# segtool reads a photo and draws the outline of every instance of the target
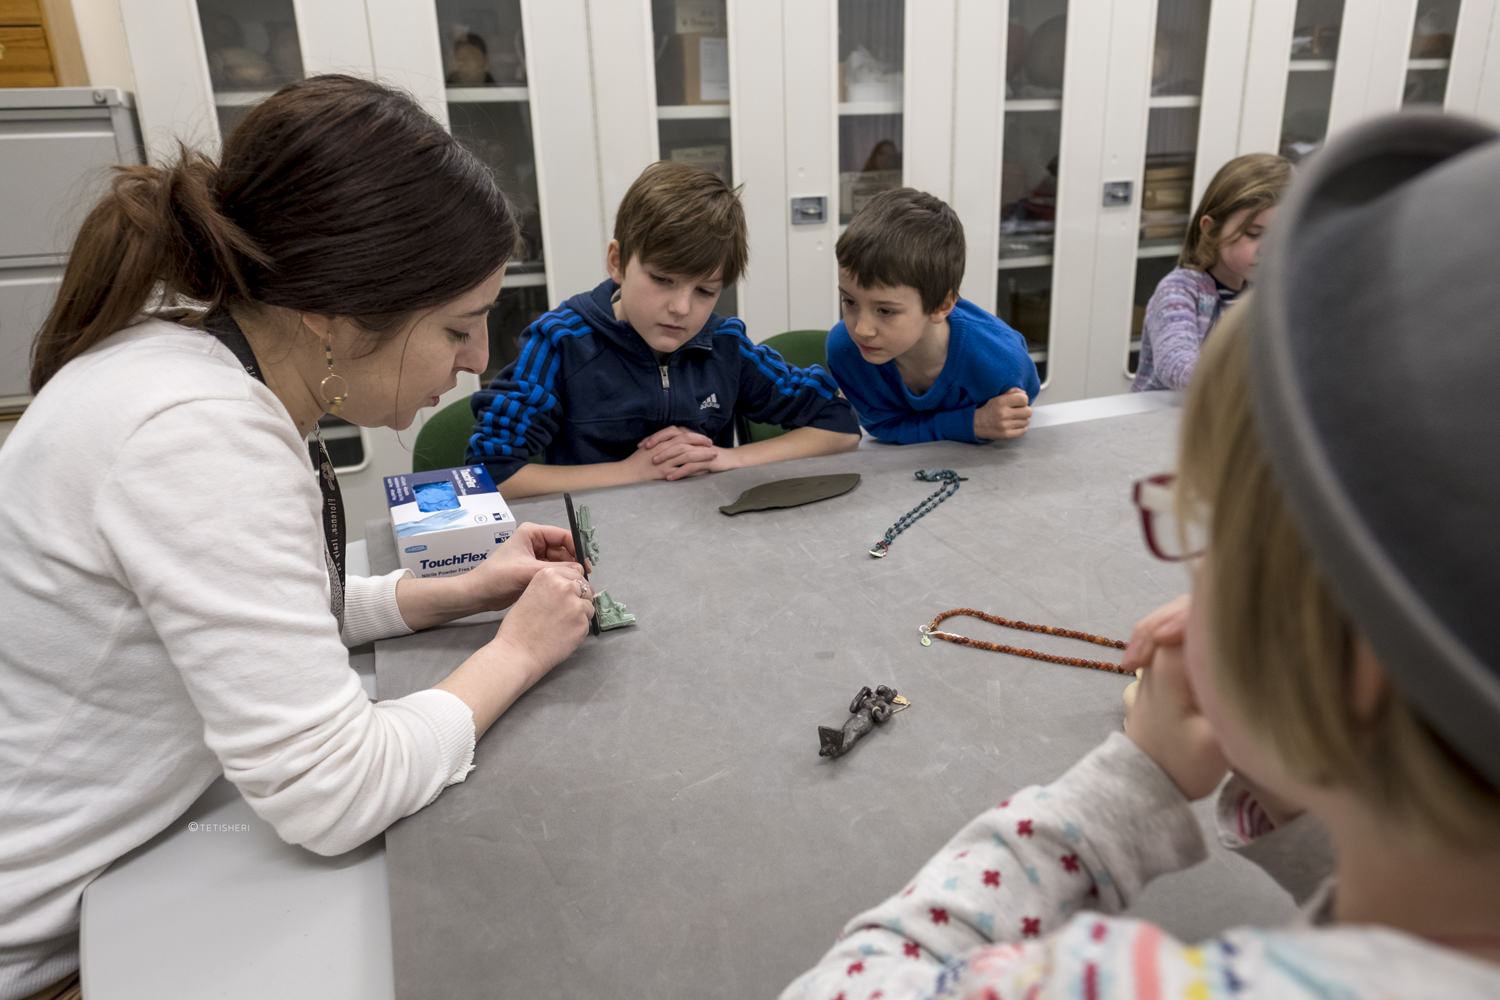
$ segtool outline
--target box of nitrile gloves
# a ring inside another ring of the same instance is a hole
[[[400,567],[410,569],[417,577],[440,577],[456,575],[474,567],[515,531],[516,521],[483,465],[470,466],[385,477],[384,481]]]

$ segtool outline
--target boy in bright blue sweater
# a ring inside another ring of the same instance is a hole
[[[1021,336],[1004,322],[956,294],[966,265],[963,227],[950,206],[934,196],[907,187],[880,193],[857,212],[836,245],[843,320],[831,329],[827,341],[828,365],[858,414],[860,422],[874,437],[897,444],[950,440],[978,443],[1021,436],[1027,428],[1040,380]]]
[[[610,278],[539,318],[523,332],[519,357],[470,400],[477,421],[467,449],[467,461],[483,463],[508,498],[657,479],[676,480],[713,471],[854,449],[859,440],[858,420],[827,371],[791,367],[775,350],[749,341],[741,321],[712,313],[722,289],[740,276],[747,256],[746,221],[737,195],[716,174],[664,160],[647,167],[622,200],[605,260]],[[735,447],[733,443],[735,416],[786,428],[783,435]],[[528,463],[534,454],[544,456],[546,464]]]

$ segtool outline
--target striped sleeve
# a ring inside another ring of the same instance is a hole
[[[538,318],[522,333],[519,357],[499,373],[488,386],[474,394],[470,401],[476,422],[466,450],[466,461],[484,463],[497,483],[505,481],[533,456],[544,453],[561,426],[565,399],[558,375],[563,361],[558,343],[564,338],[585,335],[591,331],[582,318],[572,310],[562,306]]]
[[[725,319],[719,331],[732,338],[741,360],[741,376],[737,410],[750,419],[759,423],[778,425],[786,429],[810,426],[842,433],[859,434],[859,426],[852,407],[842,395],[832,375],[821,365],[799,368],[791,365],[774,349],[750,340],[740,319]]]

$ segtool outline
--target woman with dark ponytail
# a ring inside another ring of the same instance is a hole
[[[351,77],[323,76],[286,87],[251,112],[227,140],[219,163],[186,149],[170,167],[118,167],[111,189],[82,224],[55,304],[36,340],[30,380],[36,397],[0,451],[0,480],[11,500],[0,509],[0,602],[5,622],[0,671],[0,1000],[53,993],[75,977],[81,891],[110,863],[168,826],[222,773],[285,840],[327,855],[348,851],[429,802],[470,770],[475,741],[522,692],[577,647],[594,606],[564,530],[527,524],[477,568],[460,578],[344,577],[342,510],[326,452],[305,443],[325,411],[360,425],[405,428],[464,372],[487,365],[486,313],[497,297],[518,228],[486,168],[406,95]],[[394,701],[370,702],[348,664],[347,647],[485,610],[509,608],[496,636],[433,688]]]

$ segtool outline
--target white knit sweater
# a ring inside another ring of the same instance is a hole
[[[349,663],[346,646],[408,631],[394,601],[397,575],[349,581],[343,636],[331,613],[321,525],[321,497],[304,443],[284,407],[210,335],[151,320],[116,335],[68,365],[43,388],[0,450],[0,841],[0,1000],[26,995],[76,969],[80,895],[88,882],[115,860],[171,824],[222,772],[284,839],[327,855],[349,850],[425,804],[469,771],[474,747],[473,715],[457,697],[431,689],[391,702],[371,703]]]

